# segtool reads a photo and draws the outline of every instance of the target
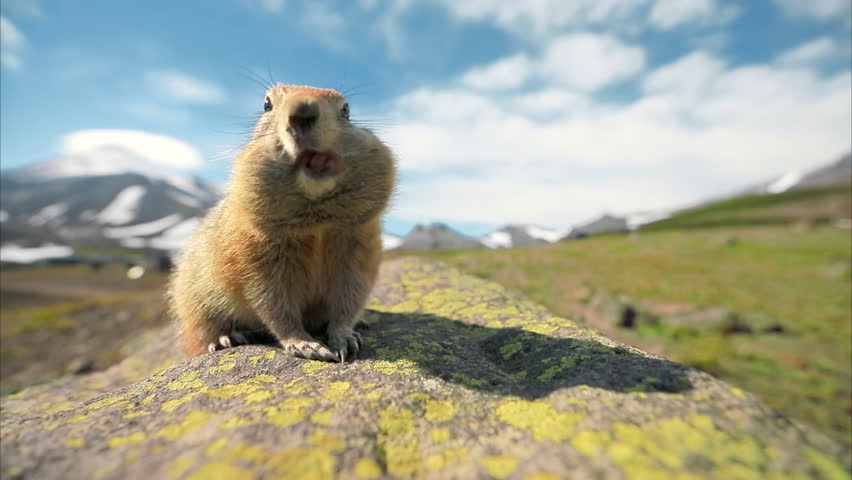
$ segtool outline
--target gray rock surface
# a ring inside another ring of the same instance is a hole
[[[286,356],[273,346],[251,345],[190,359],[180,359],[170,328],[153,335],[137,353],[104,372],[68,377],[2,399],[0,470],[4,479],[115,478],[126,479],[296,478],[300,479],[371,478],[652,479],[849,478],[849,452],[823,436],[786,419],[749,394],[698,371],[619,344],[549,312],[501,286],[464,275],[444,265],[424,260],[403,259],[385,264],[366,319],[370,328],[364,331],[366,347],[360,359],[348,364],[308,362]]]

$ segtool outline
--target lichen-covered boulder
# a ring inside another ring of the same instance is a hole
[[[309,362],[289,357],[273,346],[246,346],[181,361],[171,330],[155,333],[138,354],[106,371],[31,388],[2,401],[2,475],[4,479],[137,478],[209,479],[448,478],[514,478],[532,480],[564,478],[666,479],[849,478],[849,452],[818,434],[789,421],[748,394],[699,372],[617,343],[551,313],[500,286],[464,275],[446,266],[424,260],[404,259],[385,264],[366,320],[370,327],[363,332],[366,347],[360,358],[349,364]]]

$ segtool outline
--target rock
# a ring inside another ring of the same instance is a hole
[[[750,395],[711,376],[615,342],[552,314],[511,291],[427,260],[401,259],[384,265],[366,320],[371,327],[363,332],[366,347],[360,359],[348,364],[308,362],[283,355],[278,348],[254,344],[182,361],[174,350],[174,333],[167,328],[134,355],[106,371],[61,379],[2,399],[0,472],[7,479],[113,478],[122,479],[294,478],[305,479],[354,478],[487,478],[532,479],[561,478],[705,478],[846,478],[850,470],[849,451],[823,436],[788,420]]]
[[[598,289],[590,302],[588,306],[595,314],[603,317],[620,328],[631,329],[637,328],[640,324],[649,325],[655,325],[659,323],[659,319],[656,315],[645,309],[636,306],[632,304],[625,298],[620,298],[608,291],[603,289]]]
[[[94,370],[94,362],[89,358],[84,357],[80,357],[71,361],[66,368],[66,373],[73,375],[79,375],[83,374],[90,373]]]

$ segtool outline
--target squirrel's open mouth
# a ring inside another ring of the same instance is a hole
[[[313,150],[305,150],[299,154],[297,161],[312,177],[319,178],[329,176],[335,174],[339,169],[339,160],[337,156],[330,152],[321,152]]]

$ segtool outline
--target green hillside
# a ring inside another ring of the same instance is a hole
[[[852,185],[839,185],[806,190],[792,191],[769,195],[748,195],[722,200],[682,212],[672,217],[648,224],[641,228],[645,231],[696,228],[742,225],[762,225],[787,224],[802,221],[818,223],[837,218],[849,218],[852,214]]]

